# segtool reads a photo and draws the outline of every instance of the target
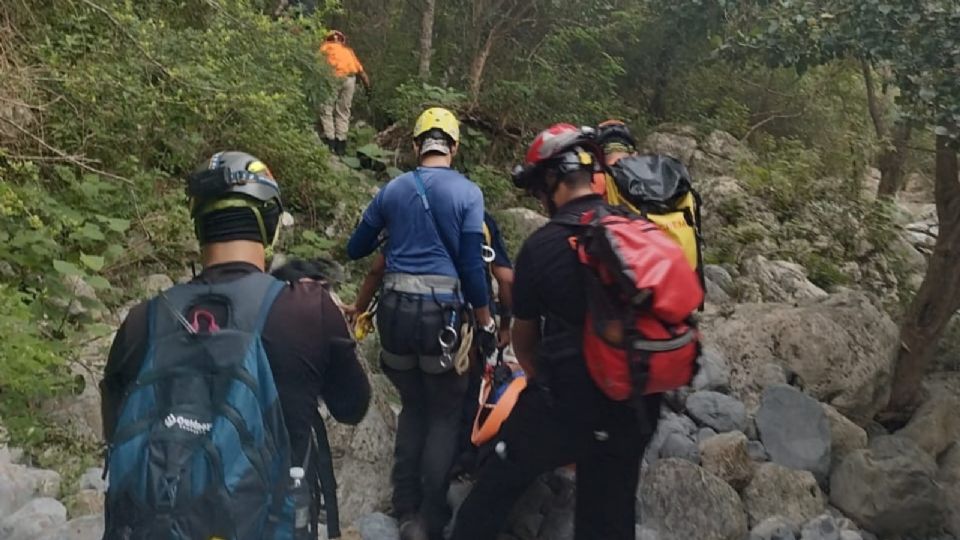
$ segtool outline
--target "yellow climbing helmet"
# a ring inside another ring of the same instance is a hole
[[[418,118],[413,131],[413,138],[416,139],[428,132],[432,130],[439,130],[449,137],[455,143],[459,143],[460,139],[460,129],[459,122],[454,114],[450,111],[446,109],[438,107],[426,109]]]

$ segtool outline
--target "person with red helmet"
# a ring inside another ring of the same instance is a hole
[[[607,398],[591,379],[586,366],[581,342],[587,306],[583,268],[569,242],[576,231],[561,218],[577,217],[605,206],[604,200],[591,186],[597,172],[602,172],[603,154],[592,132],[567,124],[557,124],[541,132],[529,147],[524,164],[514,171],[514,184],[538,199],[552,219],[526,240],[518,256],[515,270],[513,344],[517,358],[528,377],[528,384],[493,442],[496,454],[485,462],[477,476],[477,483],[459,511],[453,540],[494,540],[503,529],[513,505],[538,475],[571,463],[576,463],[577,502],[574,539],[579,540],[633,540],[635,533],[635,498],[642,455],[659,417],[659,397],[642,398],[641,408]]]

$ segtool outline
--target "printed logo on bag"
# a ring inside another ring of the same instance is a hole
[[[184,431],[197,435],[202,435],[208,433],[212,428],[212,423],[200,422],[194,419],[186,418],[179,415],[175,415],[171,413],[164,419],[164,424],[167,428],[171,429],[175,427]]]

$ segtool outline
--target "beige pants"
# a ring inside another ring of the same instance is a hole
[[[356,76],[349,76],[342,79],[339,86],[334,87],[334,93],[331,98],[323,107],[321,114],[321,122],[325,139],[331,139],[346,140],[349,127],[353,97],[356,89]]]

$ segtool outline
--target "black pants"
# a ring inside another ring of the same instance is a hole
[[[571,463],[576,463],[576,489],[575,540],[633,540],[635,533],[635,501],[641,457],[649,437],[649,426],[643,429],[633,408],[603,399],[590,400],[598,405],[591,412],[555,402],[551,394],[541,387],[532,384],[521,396],[511,415],[502,428],[497,444],[503,449],[481,465],[476,484],[459,512],[453,540],[494,540],[502,530],[515,502],[539,475]]]
[[[381,363],[384,372],[400,394],[402,408],[398,423],[392,480],[394,490],[392,499],[394,510],[398,516],[419,513],[426,522],[431,538],[442,539],[442,530],[451,516],[446,499],[452,465],[458,449],[458,438],[463,411],[463,402],[468,382],[467,375],[458,375],[453,371],[438,375],[427,374],[417,368],[406,370],[395,370]]]

